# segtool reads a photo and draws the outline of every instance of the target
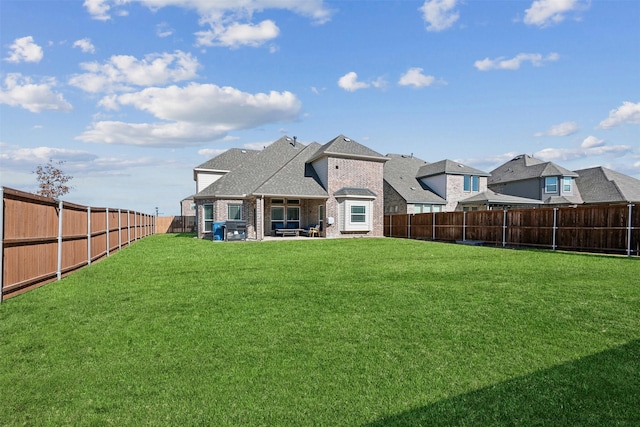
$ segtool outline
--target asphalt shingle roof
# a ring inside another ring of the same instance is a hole
[[[314,198],[327,198],[328,194],[322,185],[316,172],[312,166],[306,162],[319,150],[320,144],[314,142],[310,144],[303,149],[293,158],[285,164],[261,185],[252,192],[256,194],[272,196]]]
[[[305,148],[305,145],[285,136],[276,141],[232,169],[228,173],[197,194],[198,198],[209,197],[245,197],[253,192]]]
[[[560,176],[577,177],[577,174],[552,162],[545,162],[528,155],[522,154],[491,171],[488,181],[488,185],[524,180],[535,178],[540,178],[550,176]]]
[[[253,157],[261,151],[257,150],[252,150],[236,148],[232,148],[203,163],[194,169],[199,169],[223,171],[230,171],[234,168]]]
[[[459,203],[464,205],[465,204],[490,203],[510,205],[528,205],[532,204],[537,205],[544,203],[539,200],[497,193],[489,189],[488,190],[469,197],[460,201]]]
[[[640,180],[604,167],[595,167],[575,171],[578,175],[576,182],[585,203],[613,203],[640,202]]]
[[[397,154],[386,154],[389,159],[385,164],[384,169],[384,180],[408,203],[417,203],[446,204],[446,200],[436,194],[432,191],[416,177],[419,169],[423,166],[428,164],[428,162],[413,156]]]
[[[326,156],[339,157],[364,158],[372,160],[386,161],[388,159],[379,153],[343,135],[338,136],[320,148],[310,160],[313,161]]]
[[[421,166],[417,173],[417,178],[423,178],[431,176],[444,174],[455,175],[466,175],[489,176],[489,173],[473,168],[451,160],[446,159],[438,162],[431,163]]]

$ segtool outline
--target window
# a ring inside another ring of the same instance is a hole
[[[214,205],[212,204],[206,204],[203,206],[204,212],[204,232],[211,232],[212,230],[212,226],[214,219]]]
[[[242,220],[242,205],[240,204],[229,204],[228,207],[228,220]]]
[[[557,193],[558,189],[558,177],[546,177],[545,180],[545,193]]]
[[[366,221],[366,206],[362,205],[352,205],[351,208],[351,220],[350,218],[351,223],[365,223]]]
[[[466,192],[478,192],[479,190],[479,176],[464,175],[464,186],[463,190]]]
[[[572,191],[572,178],[570,177],[563,177],[563,192],[567,193],[571,193]]]
[[[293,207],[287,206],[287,218],[286,220],[287,224],[287,228],[300,228],[300,208],[298,207]]]
[[[274,230],[278,228],[284,228],[284,206],[271,206],[271,229]]]

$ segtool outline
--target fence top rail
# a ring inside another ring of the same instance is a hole
[[[45,197],[39,195],[18,190],[2,186],[3,194],[3,198],[7,199],[20,200],[37,204],[53,206],[59,206],[60,201],[56,199]],[[81,210],[86,210],[89,206],[82,205],[64,201],[63,201],[63,208]],[[92,212],[117,212],[119,209],[100,207],[90,207]],[[121,212],[127,212],[131,214],[136,214],[150,217],[154,215],[125,209],[120,209]]]

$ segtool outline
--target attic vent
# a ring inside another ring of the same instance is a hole
[[[245,154],[248,152],[245,150],[241,150],[241,153]]]
[[[349,142],[351,142],[351,139],[350,139],[346,137],[345,136],[344,141]]]
[[[415,191],[416,189],[416,187],[410,187],[410,189]]]
[[[512,161],[515,161],[520,159],[523,157],[520,155],[512,159]]]
[[[458,164],[458,167],[462,167],[461,168],[465,166],[461,164]]]

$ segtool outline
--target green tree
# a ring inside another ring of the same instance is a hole
[[[46,165],[38,165],[34,173],[36,173],[39,186],[38,194],[45,197],[54,198],[58,198],[70,192],[73,187],[66,185],[73,177],[64,173],[60,168],[65,163],[62,161],[56,161],[50,160]]]

